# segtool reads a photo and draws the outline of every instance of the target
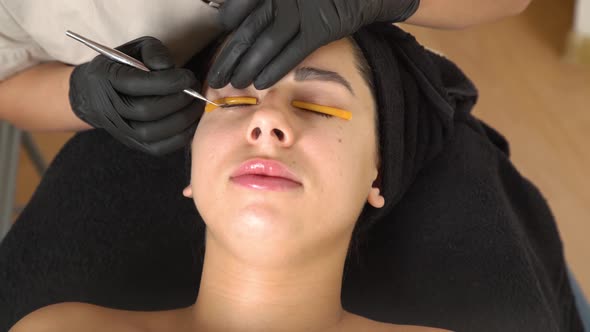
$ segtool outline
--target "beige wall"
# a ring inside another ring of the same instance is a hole
[[[590,0],[577,0],[575,12],[574,28],[573,30],[580,34],[581,34],[590,38]]]

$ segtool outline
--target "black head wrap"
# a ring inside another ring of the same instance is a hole
[[[477,96],[475,88],[454,64],[442,57],[424,49],[411,35],[390,24],[378,23],[363,28],[353,36],[372,70],[374,93],[377,105],[380,159],[380,180],[378,184],[385,199],[385,207],[378,209],[366,204],[357,225],[357,232],[366,230],[376,221],[387,215],[404,194],[422,168],[438,155],[453,132],[453,124],[456,107],[469,108],[475,103]]]

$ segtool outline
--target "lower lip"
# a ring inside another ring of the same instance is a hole
[[[280,191],[285,191],[294,189],[299,188],[301,184],[290,180],[285,178],[260,175],[248,174],[250,175],[243,175],[231,178],[232,181],[237,184],[248,188],[261,190]]]

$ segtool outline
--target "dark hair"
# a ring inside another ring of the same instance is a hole
[[[359,45],[353,37],[350,36],[346,38],[351,44],[357,70],[369,88],[373,99],[373,104],[375,120],[375,143],[377,150],[377,155],[379,159],[377,161],[377,167],[379,167],[381,156],[380,140],[379,125],[378,106],[374,88],[374,77],[372,69]],[[359,223],[362,222],[362,217],[365,213],[361,213],[358,218],[351,236],[348,252],[346,265],[349,265],[349,260],[354,257],[358,260],[360,257],[360,247],[365,237],[360,227],[358,227]],[[379,184],[379,177],[375,183]]]
[[[374,99],[374,84],[372,70],[364,54],[355,39],[351,35],[345,39],[351,43],[354,57],[356,62],[355,64],[359,73],[362,77],[367,85],[370,89],[372,93]],[[376,102],[375,105],[376,108]]]

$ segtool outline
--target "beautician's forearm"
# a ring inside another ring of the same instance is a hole
[[[405,22],[409,24],[442,29],[460,29],[469,27],[478,24],[491,22],[505,17],[519,14],[527,7],[531,0],[421,0],[420,6],[414,15]]]
[[[0,120],[6,121],[21,129],[33,131],[78,131],[92,128],[80,119],[72,112],[69,101],[69,79],[74,67],[56,62],[37,65],[8,78],[0,83]]]

